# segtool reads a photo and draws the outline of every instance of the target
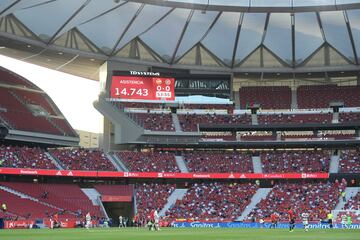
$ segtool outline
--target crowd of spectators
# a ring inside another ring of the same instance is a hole
[[[116,169],[109,159],[107,158],[105,153],[99,150],[81,149],[53,149],[49,151],[55,158],[59,160],[64,169],[71,170],[78,170],[109,171],[116,171]]]
[[[0,148],[0,167],[18,168],[47,169],[56,169],[55,164],[46,156],[45,151],[39,148],[20,147],[16,146],[6,146],[2,145]]]
[[[277,212],[280,216],[280,221],[288,221],[287,211],[290,206],[295,212],[297,222],[301,220],[300,214],[306,212],[310,215],[309,221],[318,221],[326,219],[328,213],[335,208],[339,200],[340,194],[346,187],[346,182],[342,182],[337,182],[333,183],[327,182],[321,182],[311,183],[307,182],[301,183],[282,183],[276,184],[266,198],[261,200],[255,207],[247,217],[248,221],[258,221],[261,219],[265,220],[269,218],[272,213]]]
[[[180,172],[175,159],[175,155],[171,153],[161,152],[133,152],[127,151],[129,152],[119,152],[117,153],[120,158],[129,170],[135,172]]]
[[[170,113],[132,113],[128,115],[146,129],[148,130],[155,131],[175,131],[175,129],[172,117]]]
[[[243,211],[250,202],[253,195],[257,189],[256,185],[248,183],[244,184],[234,183],[229,183],[211,182],[209,183],[194,183],[188,190],[183,199],[179,200],[166,212],[166,216],[170,219],[185,219],[213,221],[226,221],[224,220],[232,221],[239,217]]]
[[[340,152],[339,168],[339,172],[344,173],[360,173],[360,151],[358,150],[344,150]]]
[[[143,183],[136,186],[136,195],[137,213],[139,218],[148,220],[150,216],[150,211],[157,209],[159,213],[167,202],[169,195],[175,190],[176,186],[175,184],[169,184],[147,183]]]
[[[273,151],[271,152],[267,152],[261,153],[261,159],[263,172],[270,173],[298,172],[328,172],[330,163],[330,153],[326,151]]]
[[[249,173],[253,172],[253,167],[252,162],[251,155],[247,153],[233,152],[210,152],[212,153],[206,152],[195,152],[191,153],[185,153],[183,156],[186,164],[190,172],[222,172],[227,173],[234,172]]]

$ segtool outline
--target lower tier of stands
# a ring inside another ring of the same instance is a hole
[[[339,200],[340,193],[344,191],[346,184],[344,183],[334,183],[318,182],[316,183],[282,183],[276,184],[266,198],[261,200],[256,206],[254,210],[248,215],[247,220],[252,221],[258,221],[261,219],[269,219],[271,214],[275,212],[279,214],[279,219],[282,221],[288,221],[288,217],[287,212],[290,206],[294,210],[297,221],[301,221],[300,214],[306,212],[310,214],[310,221],[318,221],[326,218],[328,213],[335,208]]]

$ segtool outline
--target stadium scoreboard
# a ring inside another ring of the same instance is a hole
[[[111,83],[110,96],[112,99],[127,100],[135,100],[158,101],[175,101],[175,89],[174,91],[175,79],[172,77],[168,77],[160,76],[160,73],[146,72],[130,71],[128,72],[120,72],[113,74]]]

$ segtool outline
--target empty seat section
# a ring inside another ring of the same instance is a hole
[[[328,108],[331,102],[343,102],[346,107],[355,107],[360,106],[360,86],[347,86],[325,85],[314,85],[312,86],[302,86],[298,87],[297,92],[297,97],[298,107],[307,109],[312,108]]]
[[[239,89],[240,103],[240,107],[243,109],[254,104],[260,104],[262,109],[291,109],[291,88],[284,86],[271,86],[269,87],[242,87]]]

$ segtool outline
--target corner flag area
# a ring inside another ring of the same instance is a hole
[[[100,239],[107,240],[140,240],[144,239],[149,240],[231,240],[289,240],[287,239],[296,240],[358,240],[360,235],[360,230],[356,229],[347,230],[339,229],[316,229],[306,232],[302,229],[295,229],[295,231],[290,233],[284,229],[196,229],[186,229],[164,228],[157,232],[151,232],[144,228],[131,228],[125,229],[109,228],[107,229],[62,229],[52,230],[48,229],[18,230],[5,230],[0,232],[0,239],[5,240],[46,240],[50,239],[55,240],[96,240]]]

